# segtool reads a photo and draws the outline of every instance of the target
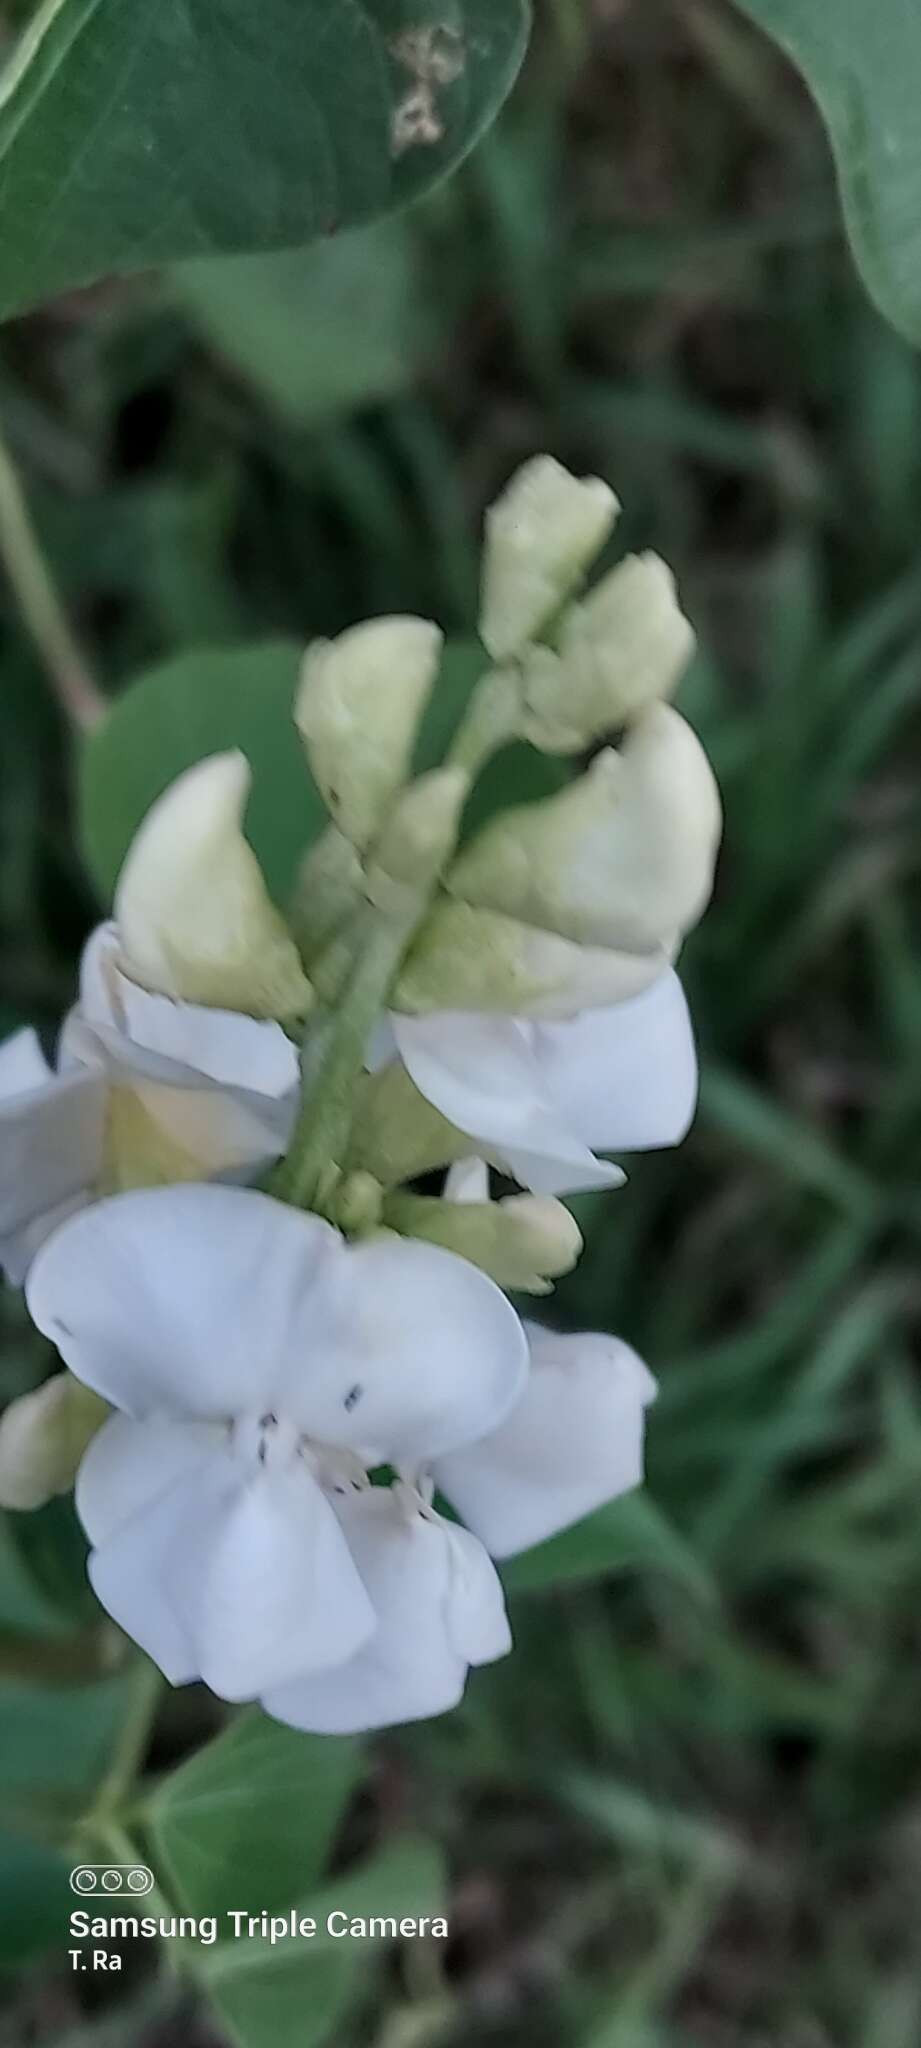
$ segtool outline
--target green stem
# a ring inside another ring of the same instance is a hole
[[[114,1864],[129,1865],[141,1864],[144,1859],[127,1830],[112,1820],[97,1824],[94,1820],[86,1826],[86,1835]],[[178,1910],[155,1881],[153,1887],[141,1896],[135,1896],[132,1902],[139,1917],[149,1916],[170,1920]],[[189,1966],[181,1961],[181,1944],[174,1941],[164,1941],[160,1946],[160,1955],[171,1974],[181,1975]],[[121,1903],[119,1910],[125,1909]]]
[[[57,700],[72,724],[82,731],[90,731],[105,715],[106,703],[79,647],[59,599],[26,505],[16,468],[4,441],[0,436],[0,552],[23,619],[39,651]]]
[[[271,1193],[302,1209],[322,1208],[323,1190],[328,1187],[330,1172],[343,1166],[352,1124],[357,1086],[363,1072],[368,1043],[419,917],[420,905],[414,896],[411,909],[390,918],[370,910],[361,946],[335,1012],[318,1028],[309,1026],[302,1062],[302,1105],[289,1151],[270,1182]]]
[[[164,1681],[158,1669],[145,1658],[136,1668],[132,1683],[132,1697],[108,1771],[100,1786],[91,1818],[92,1824],[108,1824],[110,1818],[120,1813],[131,1794],[146,1754],[164,1689]]]
[[[447,757],[449,765],[463,767],[474,780],[490,758],[504,746],[521,736],[521,708],[519,682],[515,669],[502,668],[489,671],[476,686],[466,713],[455,736]]]

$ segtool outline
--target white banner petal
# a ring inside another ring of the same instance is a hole
[[[373,1240],[343,1248],[338,1264],[327,1264],[322,1291],[304,1302],[289,1331],[288,1370],[283,1407],[315,1439],[354,1450],[368,1466],[388,1462],[410,1471],[447,1449],[472,1442],[496,1426],[518,1399],[527,1370],[527,1346],[520,1320],[498,1287],[479,1270],[447,1250],[383,1233]]]
[[[65,1223],[39,1254],[29,1275],[28,1300],[33,1318],[78,1377],[131,1416],[142,1417],[164,1409],[174,1414],[212,1420],[272,1408],[289,1369],[310,1357],[311,1342],[323,1341],[311,1311],[325,1269],[342,1260],[344,1243],[329,1225],[250,1190],[196,1184],[132,1192],[96,1204]]]

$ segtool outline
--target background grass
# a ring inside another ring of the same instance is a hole
[[[636,1566],[517,1602],[515,1657],[474,1679],[462,1713],[374,1744],[370,1799],[384,1823],[412,1816],[447,1844],[454,1873],[453,1940],[445,1972],[420,1948],[384,1965],[354,2038],[381,2048],[482,2048],[914,2048],[921,2035],[921,1397],[910,1348],[921,1295],[921,957],[919,953],[921,610],[921,366],[865,302],[842,242],[826,144],[813,109],[783,63],[718,0],[546,0],[527,77],[498,128],[461,176],[411,219],[266,272],[259,291],[238,271],[104,289],[12,326],[0,339],[0,409],[58,579],[107,685],[115,690],[141,661],[205,639],[332,631],[376,609],[421,609],[462,630],[474,617],[478,518],[513,465],[538,448],[611,477],[626,506],[618,543],[655,547],[676,565],[702,648],[681,700],[712,750],[726,796],[727,830],[717,904],[684,956],[706,1068],[699,1124],[682,1153],[640,1161],[621,1197],[582,1203],[589,1249],[553,1306],[559,1320],[627,1334],[662,1378],[651,1430],[649,1490],[673,1534]],[[69,999],[76,949],[97,912],[73,848],[69,741],[8,605],[0,657],[0,914],[2,1023],[52,1022]],[[93,2015],[55,1963],[11,1983],[0,2043],[208,2041],[208,2025],[147,1984],[129,2007]],[[4,1300],[4,1392],[44,1371],[15,1296]],[[9,1540],[41,1570],[42,1535],[18,1525]]]

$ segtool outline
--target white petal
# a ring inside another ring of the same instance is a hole
[[[86,944],[81,964],[80,1004],[75,1014],[89,1024],[113,1058],[147,1078],[181,1086],[183,1079],[200,1084],[203,1077],[228,1088],[278,1100],[298,1087],[298,1060],[295,1048],[279,1023],[176,1000],[150,992],[129,979],[120,969],[117,927],[111,923],[98,927]]]
[[[135,1078],[112,1093],[106,1159],[112,1190],[222,1178],[246,1183],[254,1180],[283,1154],[287,1144],[294,1115],[294,1103],[279,1104],[268,1098],[246,1097],[239,1091],[224,1091],[211,1084],[200,1087],[169,1087]]]
[[[506,1557],[537,1544],[641,1483],[645,1408],[655,1394],[655,1383],[636,1354],[622,1341],[599,1333],[565,1337],[530,1325],[532,1369],[526,1393],[502,1427],[483,1443],[435,1462],[436,1484],[493,1556]]]
[[[30,1275],[29,1302],[33,1318],[79,1377],[129,1414],[142,1417],[158,1410],[208,1419],[276,1410],[318,1441],[408,1466],[475,1439],[497,1425],[518,1397],[527,1366],[527,1345],[520,1323],[499,1289],[479,1271],[439,1248],[386,1236],[351,1247],[327,1224],[255,1192],[212,1186],[180,1186],[127,1194],[96,1205],[64,1225],[39,1255]]]
[[[22,1228],[0,1238],[0,1266],[12,1287],[23,1288],[30,1267],[37,1253],[57,1228],[92,1199],[92,1190],[86,1189],[69,1198],[53,1209],[45,1211]]]
[[[259,1470],[228,1493],[196,1567],[176,1552],[171,1560],[175,1605],[194,1640],[201,1676],[221,1698],[246,1700],[305,1671],[322,1670],[351,1658],[374,1629],[374,1612],[333,1509],[304,1463],[298,1459],[283,1469]]]
[[[596,1159],[551,1099],[534,1051],[531,1025],[514,1017],[446,1011],[423,1017],[392,1016],[400,1053],[417,1089],[449,1119],[532,1193],[551,1194],[616,1186],[624,1179],[619,1169]]]
[[[32,1032],[18,1034],[0,1051],[0,1238],[10,1237],[31,1227],[87,1189],[100,1171],[105,1090],[100,1075],[82,1070],[60,1077],[49,1072]]]
[[[464,1639],[477,1633],[471,1614],[472,1588],[457,1593],[454,1533],[439,1518],[405,1511],[399,1492],[375,1488],[345,1500],[338,1509],[354,1556],[378,1616],[376,1632],[351,1663],[268,1692],[262,1699],[267,1711],[290,1725],[319,1732],[352,1732],[430,1717],[450,1710],[461,1699],[469,1660]],[[479,1638],[496,1643],[498,1631],[491,1608]]]
[[[441,1525],[447,1534],[450,1564],[450,1576],[447,1613],[449,1635],[454,1646],[469,1664],[477,1666],[491,1662],[506,1655],[513,1645],[501,1584],[485,1548],[470,1531],[442,1520]]]
[[[239,1701],[303,1668],[349,1657],[373,1628],[373,1612],[336,1518],[307,1467],[298,1459],[285,1468],[249,1471],[234,1455],[227,1431],[206,1426],[170,1423],[159,1416],[138,1424],[116,1416],[106,1426],[85,1459],[78,1482],[78,1510],[95,1545],[89,1574],[98,1596],[119,1624],[143,1646],[175,1684],[200,1676],[222,1697]]]
[[[471,1264],[440,1248],[385,1235],[343,1249],[337,1265],[326,1266],[323,1287],[290,1328],[290,1372],[281,1403],[307,1433],[320,1441],[353,1449],[369,1464],[388,1462],[408,1471],[444,1450],[474,1441],[496,1426],[518,1398],[527,1368],[527,1345],[521,1323],[499,1288]]]
[[[116,1622],[150,1656],[173,1685],[183,1684],[200,1677],[199,1657],[190,1631],[175,1604],[171,1561],[180,1546],[185,1572],[192,1568],[214,1507],[214,1493],[224,1477],[222,1460],[215,1456],[196,1469],[191,1489],[186,1475],[178,1478],[173,1485],[146,1503],[89,1555],[89,1578],[100,1602]]]
[[[640,996],[612,1007],[584,1012],[571,1020],[533,1025],[535,1051],[549,1095],[570,1127],[589,1145],[619,1152],[677,1145],[687,1133],[696,1108],[698,1073],[694,1036],[686,1000],[678,976],[670,969]]]
[[[58,1051],[62,1068],[105,1064],[113,1087],[131,1087],[176,1160],[174,1171],[164,1172],[163,1179],[181,1179],[183,1157],[190,1162],[189,1178],[225,1174],[251,1177],[285,1150],[296,1109],[298,1077],[297,1053],[278,1024],[154,995],[134,984],[119,970],[117,929],[110,924],[98,927],[85,948],[81,968],[81,1001],[65,1022]]]
[[[486,1161],[475,1155],[456,1162],[450,1169],[446,1177],[444,1189],[444,1199],[457,1204],[482,1204],[490,1201],[489,1169]]]
[[[52,1071],[44,1055],[36,1032],[28,1027],[15,1033],[0,1045],[0,1101],[44,1086],[50,1079]]]
[[[94,1546],[104,1545],[138,1514],[172,1491],[180,1480],[190,1480],[227,1440],[221,1424],[195,1423],[158,1415],[139,1423],[119,1413],[109,1417],[90,1444],[82,1460],[76,1481],[75,1504],[86,1534]]]
[[[96,1204],[64,1224],[38,1256],[31,1270],[28,1297],[33,1318],[79,1377],[127,1413],[141,1417],[165,1408],[176,1415],[212,1419],[270,1408],[288,1367],[309,1359],[313,1298],[326,1265],[342,1257],[342,1241],[329,1225],[252,1191],[215,1186],[187,1185],[134,1192]]]

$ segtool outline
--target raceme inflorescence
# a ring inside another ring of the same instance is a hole
[[[562,1334],[521,1317],[507,1295],[541,1297],[578,1261],[582,1238],[562,1195],[619,1187],[625,1175],[606,1155],[679,1143],[694,1113],[697,1073],[693,1031],[674,960],[710,896],[720,832],[719,794],[700,742],[670,701],[695,644],[668,569],[656,556],[628,557],[586,590],[586,577],[618,516],[613,492],[542,457],[524,466],[488,514],[481,614],[482,668],[441,765],[415,773],[420,728],[440,675],[443,636],[429,621],[377,618],[308,649],[293,711],[291,747],[301,744],[330,821],[306,851],[287,916],[273,902],[243,829],[251,768],[237,751],[199,761],[154,802],[127,852],[109,919],[91,936],[52,1066],[28,1030],[0,1047],[0,1247],[6,1271],[66,1368],[9,1408],[0,1427],[0,1499],[29,1509],[74,1485],[99,1602],[176,1685],[201,1678],[223,1699],[256,1700],[284,1723],[319,1732],[362,1730],[439,1714],[460,1700],[470,1667],[504,1656],[511,1642],[496,1560],[535,1546],[640,1483],[651,1374],[627,1344],[605,1334]],[[483,768],[512,741],[557,762],[553,793],[485,815],[475,800]]]

